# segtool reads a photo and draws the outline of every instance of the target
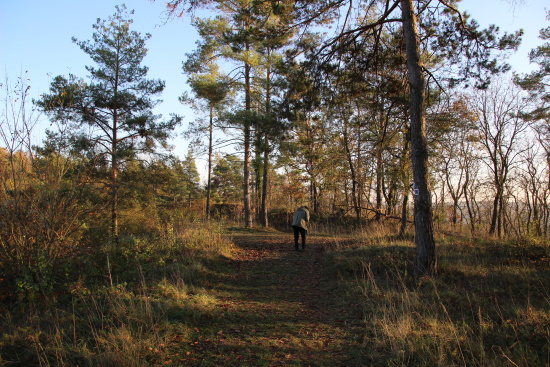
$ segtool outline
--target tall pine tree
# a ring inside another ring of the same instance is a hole
[[[109,186],[111,193],[111,234],[113,242],[118,243],[118,206],[119,166],[125,159],[141,152],[153,150],[157,142],[164,143],[168,137],[170,132],[179,122],[179,118],[175,117],[166,122],[158,122],[159,116],[153,114],[152,110],[160,101],[153,98],[162,92],[165,86],[164,81],[147,79],[148,67],[140,65],[147,53],[145,42],[151,37],[130,30],[133,11],[128,12],[124,5],[116,8],[116,12],[106,20],[98,19],[93,27],[95,31],[91,41],[79,41],[73,37],[73,41],[88,55],[96,65],[85,67],[90,74],[88,83],[73,75],[55,77],[51,85],[49,94],[45,94],[38,103],[53,119],[74,124],[83,128],[90,127],[89,131],[78,139],[82,147],[93,149],[100,155],[109,155],[111,176]]]

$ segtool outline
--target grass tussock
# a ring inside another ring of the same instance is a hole
[[[410,241],[399,241],[377,230],[370,238],[363,236],[348,244],[340,244],[329,254],[333,269],[348,288],[351,299],[359,299],[364,319],[364,351],[366,360],[373,365],[402,366],[550,366],[549,338],[550,328],[550,250],[549,244],[531,241],[500,243],[473,240],[455,236],[441,236],[438,240],[438,277],[414,279],[411,275],[415,249]]]

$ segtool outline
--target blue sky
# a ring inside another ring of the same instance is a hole
[[[524,29],[524,34],[522,44],[517,52],[511,56],[509,62],[512,66],[514,71],[521,73],[527,72],[533,70],[534,66],[529,64],[528,54],[530,50],[544,43],[539,38],[539,31],[543,28],[550,26],[550,21],[546,19],[546,15],[550,8],[550,1],[546,0],[463,0],[459,5],[460,9],[469,13],[484,28],[491,24],[495,24],[503,31],[512,32],[521,28]]]
[[[0,0],[0,66],[2,74],[7,75],[13,84],[16,78],[26,71],[33,97],[37,98],[41,93],[47,92],[52,78],[58,75],[66,75],[70,73],[83,78],[88,75],[85,66],[93,64],[87,55],[71,40],[73,36],[80,40],[88,40],[92,38],[93,28],[97,18],[106,19],[115,12],[115,6],[124,2],[113,0],[30,0],[22,1]],[[190,110],[178,102],[178,98],[186,88],[186,78],[181,71],[181,66],[186,54],[192,52],[195,48],[196,33],[188,18],[166,21],[163,1],[133,0],[125,2],[129,10],[134,9],[132,29],[144,34],[149,32],[152,36],[146,44],[149,51],[143,64],[149,67],[149,78],[160,79],[166,81],[166,88],[161,98],[164,102],[157,108],[157,112],[168,118],[170,112],[186,116],[187,121],[192,118]],[[177,139],[172,143],[176,145],[175,152],[183,158],[187,153],[187,143],[181,139]],[[40,142],[46,136],[40,128],[35,139]],[[0,75],[3,82],[5,75]]]
[[[80,40],[90,40],[97,17],[105,19],[115,12],[115,6],[124,2],[112,0],[28,0],[22,1],[0,0],[0,70],[13,82],[23,72],[28,71],[27,76],[35,98],[47,91],[52,77],[71,73],[84,78],[87,74],[84,67],[91,64],[89,56],[70,40],[73,36]],[[157,111],[167,117],[170,112],[185,115],[187,121],[193,118],[190,110],[180,104],[177,99],[186,88],[185,84],[186,78],[181,72],[181,64],[187,54],[195,49],[196,32],[189,23],[189,17],[165,22],[164,0],[127,0],[126,4],[129,9],[135,9],[133,29],[143,33],[150,33],[152,37],[147,44],[149,52],[144,64],[150,68],[149,77],[166,80],[166,89],[162,97],[164,101]],[[550,9],[549,0],[463,0],[458,7],[468,12],[484,27],[490,24],[497,24],[504,32],[524,28],[525,32],[523,44],[520,49],[510,60],[515,71],[526,72],[532,69],[528,62],[528,52],[543,42],[538,38],[539,30],[550,25],[546,18],[546,9]],[[174,140],[176,154],[183,158],[187,152],[187,143],[182,139]],[[42,131],[38,131],[36,139],[40,142],[44,136]]]

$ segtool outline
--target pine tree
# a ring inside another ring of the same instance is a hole
[[[536,122],[535,127],[540,141],[546,153],[547,164],[550,168],[550,26],[540,30],[539,38],[547,42],[530,51],[529,58],[531,63],[536,63],[539,68],[526,75],[515,77],[516,81],[521,87],[529,92],[531,97],[535,101],[536,107],[523,117],[527,119]],[[550,20],[550,10],[547,15],[547,20]],[[547,180],[550,184],[550,172]]]
[[[87,149],[94,149],[98,156],[109,156],[111,175],[109,187],[111,192],[111,233],[113,242],[118,243],[118,206],[119,166],[127,158],[134,156],[139,152],[152,151],[155,147],[157,142],[164,143],[168,137],[170,132],[179,122],[179,118],[175,117],[166,122],[158,122],[159,116],[154,115],[152,109],[160,102],[153,98],[161,93],[166,85],[163,81],[147,79],[148,68],[141,64],[147,52],[145,43],[150,37],[149,33],[144,36],[129,29],[133,21],[129,18],[133,11],[128,12],[124,5],[116,8],[116,12],[106,20],[99,19],[93,27],[95,31],[91,41],[79,41],[73,37],[73,41],[88,55],[96,65],[85,67],[90,74],[88,83],[73,75],[55,77],[51,85],[49,94],[45,94],[38,103],[53,119],[74,124],[83,128],[88,125],[91,132],[79,138],[80,147]]]
[[[196,136],[201,135],[206,132],[208,139],[208,161],[206,191],[206,207],[205,211],[207,220],[210,216],[211,208],[211,192],[212,176],[213,154],[214,140],[213,138],[215,118],[223,111],[224,105],[231,93],[231,82],[224,74],[219,72],[217,65],[211,64],[205,73],[192,72],[193,68],[190,67],[191,73],[188,82],[196,99],[191,99],[185,94],[180,97],[181,103],[189,103],[193,106],[195,110],[203,110],[205,106],[208,111],[208,123],[204,124],[199,120],[192,124],[189,133]],[[187,70],[188,65],[184,64],[184,70]]]

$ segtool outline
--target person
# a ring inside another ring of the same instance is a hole
[[[300,234],[302,241],[302,251],[304,251],[306,245],[307,225],[310,219],[309,207],[305,206],[301,206],[295,211],[293,219],[292,226],[294,233],[294,237],[295,247],[296,251],[299,251],[299,240]]]

